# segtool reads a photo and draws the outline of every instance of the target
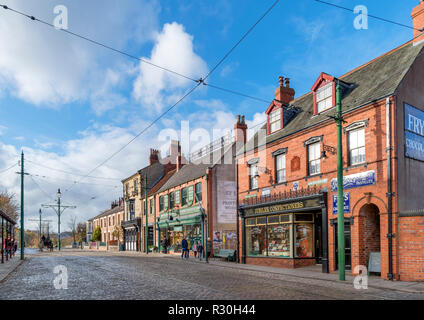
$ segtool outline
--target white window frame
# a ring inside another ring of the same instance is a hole
[[[316,92],[317,114],[327,110],[332,108],[333,106],[333,83],[330,83],[318,89]]]
[[[353,130],[348,131],[348,136],[349,158],[349,165],[358,165],[362,164],[366,162],[365,136],[365,129],[363,126],[362,128],[358,128]],[[353,153],[357,153],[357,155],[353,157]],[[360,138],[363,141],[359,141]],[[356,139],[356,141],[354,140],[352,139]]]
[[[276,132],[277,131],[281,129],[281,108],[279,108],[269,113],[269,122],[270,126],[269,129],[270,133]],[[278,112],[278,116],[277,114]],[[274,125],[274,129],[273,127]]]
[[[308,149],[307,148],[308,158],[308,174],[309,176],[319,174],[321,173],[321,168],[320,164],[321,158],[321,142],[316,142],[307,145]],[[316,170],[312,168],[314,168],[319,168]]]
[[[258,165],[256,162],[255,164],[251,164],[249,167],[249,187],[251,190],[258,189]]]
[[[276,175],[276,183],[282,183],[287,181],[286,178],[286,158],[285,154],[280,154],[275,157]],[[281,171],[283,176],[282,180],[279,179],[280,175],[279,174]],[[281,164],[280,161],[279,161],[281,158]],[[281,165],[281,167],[278,166]]]

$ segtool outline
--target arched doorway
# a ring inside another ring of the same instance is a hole
[[[371,252],[380,252],[381,249],[380,244],[380,212],[378,207],[371,203],[362,206],[359,211],[359,224],[360,246],[359,264],[362,265],[368,266],[369,257]]]

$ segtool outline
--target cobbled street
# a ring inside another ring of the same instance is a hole
[[[352,283],[340,283],[321,280],[307,279],[300,277],[240,269],[236,264],[229,263],[227,267],[199,262],[194,260],[184,261],[176,257],[152,255],[150,256],[120,253],[80,252],[65,251],[60,253],[45,253],[34,255],[25,261],[0,284],[0,299],[151,299],[203,300],[210,299],[329,299],[424,299],[424,294],[411,293],[371,288],[367,290],[355,290]],[[58,275],[53,272],[54,268],[59,265],[66,266],[68,273],[68,289],[55,289],[54,280]]]

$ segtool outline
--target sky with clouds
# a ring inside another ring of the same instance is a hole
[[[1,172],[18,161],[20,152],[24,150],[26,159],[25,168],[33,176],[26,176],[25,195],[26,219],[35,218],[42,203],[54,203],[57,189],[61,187],[63,203],[76,205],[78,209],[65,211],[62,230],[71,215],[75,215],[78,221],[83,221],[98,214],[122,194],[121,180],[146,165],[150,148],[164,149],[167,142],[160,139],[162,130],[179,130],[183,121],[189,121],[190,130],[202,129],[212,133],[213,128],[232,129],[237,114],[244,114],[250,127],[263,122],[268,104],[202,86],[121,152],[78,184],[74,183],[129,141],[159,115],[184,95],[194,85],[191,81],[92,44],[0,8],[0,175],[0,189],[20,195],[20,180],[14,169]],[[59,4],[67,6],[69,30],[195,79],[205,76],[274,1],[237,0],[233,1],[145,0],[71,0],[54,1],[50,0],[2,0],[4,4],[52,23],[55,17],[54,7]],[[291,85],[299,96],[308,92],[321,71],[339,76],[411,39],[413,30],[370,19],[367,31],[353,28],[354,14],[309,0],[280,2],[213,74],[207,81],[212,84],[271,101],[280,75],[291,78]],[[410,13],[418,1],[372,0],[361,1],[332,0],[337,4],[352,8],[359,4],[367,5],[369,13],[412,26]],[[44,208],[44,216],[55,221],[54,212]],[[34,228],[35,224],[26,221],[27,226]]]

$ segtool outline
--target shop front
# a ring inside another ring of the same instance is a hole
[[[328,272],[328,235],[326,197],[326,192],[313,195],[307,195],[294,198],[286,198],[282,195],[251,200],[242,204],[239,208],[242,220],[241,227],[242,263],[264,265],[293,268],[318,264],[322,264],[323,272]]]
[[[183,237],[187,237],[190,250],[194,243],[202,240],[203,229],[202,228],[202,214],[199,206],[182,209],[161,214],[158,223],[160,246],[160,250],[164,251],[163,244],[165,236],[167,240],[167,251],[171,253],[181,252],[182,248],[181,245]]]
[[[127,251],[139,251],[140,249],[139,242],[140,244],[140,234],[141,222],[141,218],[137,218],[129,221],[122,221],[121,224],[123,231],[124,250]]]

